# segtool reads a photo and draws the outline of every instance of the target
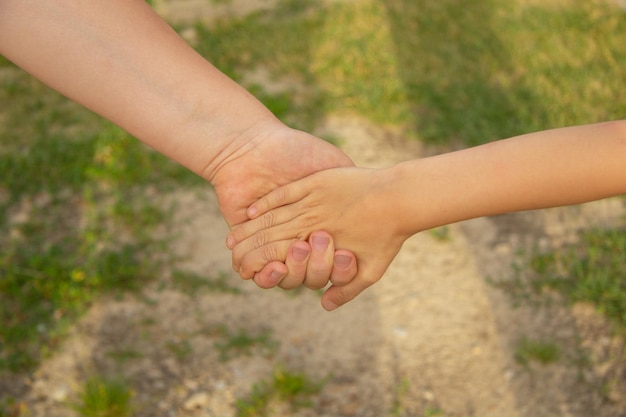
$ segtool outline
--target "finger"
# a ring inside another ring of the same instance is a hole
[[[335,250],[333,266],[330,278],[333,285],[340,286],[345,285],[351,281],[356,277],[358,270],[356,257],[351,251],[341,250]]]
[[[311,246],[305,241],[296,241],[290,246],[285,264],[286,264],[288,270],[288,274],[281,282],[279,286],[284,289],[293,289],[303,284],[306,277],[307,267],[311,252]]]
[[[270,192],[252,204],[247,210],[247,214],[250,219],[255,219],[259,216],[271,210],[281,206],[295,202],[299,200],[306,195],[307,186],[305,185],[306,179],[274,189]]]
[[[254,277],[256,273],[262,271],[267,264],[274,261],[279,261],[281,262],[286,259],[288,250],[293,240],[284,240],[270,243],[259,248],[246,253],[241,256],[241,262],[238,266],[233,262],[233,269],[238,272],[243,279],[250,279]],[[235,251],[238,247],[233,250],[233,260],[235,255]]]
[[[295,213],[291,210],[278,208],[262,215],[255,219],[243,223],[234,227],[227,237],[226,242],[226,246],[231,249],[245,241],[254,238],[247,244],[253,244],[255,248],[259,247],[270,241],[282,239],[286,239],[288,236],[293,237],[295,229],[299,228],[299,224],[294,224],[289,227],[279,227],[290,222],[299,217],[299,213]]]
[[[312,250],[307,269],[306,277],[303,284],[308,288],[313,289],[319,289],[325,287],[329,280],[333,268],[334,246],[332,238],[328,233],[322,231],[312,232],[309,240]]]
[[[231,256],[234,270],[239,271],[243,263],[246,256],[252,253],[256,253],[255,257],[251,258],[257,262],[262,253],[257,251],[264,250],[268,262],[276,260],[284,261],[287,255],[288,244],[286,247],[283,242],[291,242],[295,240],[292,234],[286,231],[278,230],[274,232],[262,231],[239,243],[233,248]],[[271,259],[270,256],[276,256]]]
[[[288,272],[287,266],[277,260],[266,265],[260,272],[256,273],[253,279],[257,286],[261,288],[266,289],[272,288],[280,284],[281,282],[286,276]]]
[[[371,280],[363,279],[357,276],[356,278],[347,284],[341,286],[333,285],[324,292],[321,303],[324,309],[328,311],[332,311],[342,306],[352,300],[367,288],[372,285],[375,281]]]
[[[323,295],[322,300],[322,305],[324,309],[331,311],[347,303],[352,300],[367,288],[374,284],[382,278],[388,267],[391,259],[395,256],[396,251],[390,255],[388,254],[380,254],[380,256],[372,259],[360,259],[359,270],[358,274],[349,282],[344,285],[333,285],[328,288]]]

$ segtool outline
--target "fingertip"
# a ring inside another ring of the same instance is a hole
[[[342,286],[332,285],[325,291],[322,297],[322,307],[328,311],[332,311],[342,306],[351,301],[361,293],[368,285],[366,281],[361,280],[357,277],[347,285]]]
[[[304,241],[297,240],[292,243],[288,257],[291,256],[291,259],[295,261],[299,264],[307,263],[310,253],[311,255],[311,247],[308,243]]]
[[[352,252],[345,250],[336,250],[333,261],[333,269],[331,275],[331,281],[333,284],[338,286],[345,285],[353,280],[356,276],[358,272],[357,261],[356,257]]]
[[[326,287],[331,277],[333,267],[334,245],[332,238],[328,233],[321,231],[316,231],[311,234],[309,238],[309,243],[311,247],[311,255],[308,261],[306,276],[303,284],[308,288],[313,289],[320,289]]]
[[[331,300],[322,298],[322,306],[325,310],[329,312],[337,309],[339,306],[332,301]]]
[[[331,311],[335,310],[347,302],[347,300],[344,301],[345,297],[345,290],[332,284],[324,293],[321,300],[322,307],[327,311]]]
[[[334,264],[338,269],[343,270],[350,270],[354,265],[355,267],[357,262],[356,260],[356,256],[350,251],[340,249],[335,251],[334,260]]]
[[[332,236],[327,232],[321,230],[319,231],[315,231],[311,233],[308,240],[311,245],[312,246],[317,243],[325,244],[327,247],[329,243],[333,241]],[[325,250],[325,246],[324,248],[320,248],[320,249]],[[317,245],[316,249],[320,247]]]
[[[264,267],[261,271],[255,274],[253,279],[256,284],[261,288],[265,289],[269,289],[275,287],[281,283],[281,282],[286,276],[288,272],[287,267],[281,262],[276,261],[270,263]]]
[[[255,219],[259,214],[259,210],[255,205],[251,206],[247,209],[247,214],[249,219]]]
[[[308,242],[298,240],[293,242],[289,248],[285,262],[288,272],[287,276],[282,281],[279,285],[282,288],[287,290],[296,288],[300,286],[304,283],[306,276],[308,262],[311,254],[311,248]]]

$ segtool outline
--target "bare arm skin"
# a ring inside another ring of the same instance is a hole
[[[233,258],[243,273],[251,273],[270,259],[275,247],[288,246],[293,238],[305,238],[314,230],[325,230],[333,236],[336,245],[351,249],[357,255],[359,270],[357,277],[346,286],[333,286],[325,293],[322,302],[325,308],[331,310],[348,302],[373,283],[379,280],[406,238],[421,231],[468,219],[517,211],[577,204],[626,193],[626,120],[550,130],[515,137],[464,150],[406,162],[381,170],[342,168],[322,172],[275,190],[255,203],[249,210],[249,215],[255,219],[235,229],[228,237],[234,247]]]
[[[183,165],[214,185],[225,220],[231,227],[246,220],[246,209],[251,203],[276,187],[323,169],[353,165],[351,160],[337,148],[313,136],[289,128],[276,119],[263,105],[244,89],[223,74],[193,50],[142,0],[0,0],[0,53],[34,76],[58,91],[118,125],[148,145]],[[272,273],[272,265],[288,276],[283,264],[273,263],[258,278],[262,280]],[[329,273],[331,266],[325,265],[325,272]]]

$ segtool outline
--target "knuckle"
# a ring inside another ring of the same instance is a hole
[[[248,280],[254,277],[255,273],[257,272],[253,265],[249,262],[247,262],[246,262],[245,258],[244,261],[239,269],[239,274],[242,279],[247,280]]]
[[[237,272],[240,267],[242,262],[243,257],[245,254],[244,250],[238,246],[236,246],[232,251],[231,257],[234,268]]]
[[[325,220],[328,219],[323,218],[319,215],[313,211],[308,211],[301,213],[298,219],[300,227],[305,230],[309,231],[309,234],[316,230],[320,230],[324,228]]]
[[[265,246],[268,242],[268,237],[266,232],[262,231],[260,231],[253,235],[252,239],[253,247],[256,248],[260,248]]]
[[[287,199],[288,195],[287,189],[286,187],[282,187],[277,189],[274,195],[274,199],[273,204],[279,206],[285,204],[289,200]]]
[[[249,270],[244,264],[241,269],[240,267],[239,274],[241,278],[241,279],[246,280],[252,279],[254,275],[254,271]]]
[[[364,276],[360,278],[361,288],[363,290],[373,285],[379,280],[372,276]]]
[[[279,256],[278,255],[278,250],[276,246],[277,245],[270,244],[262,247],[262,257],[266,262],[270,262],[276,260],[280,260]]]
[[[260,220],[261,222],[262,228],[266,229],[275,225],[276,216],[275,216],[274,212],[270,211],[270,212],[266,213],[262,216]]]
[[[355,298],[359,294],[340,287],[335,287],[334,286],[335,290],[332,295],[333,302],[339,306],[343,305],[349,302]]]

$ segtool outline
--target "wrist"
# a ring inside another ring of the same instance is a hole
[[[419,172],[421,168],[420,160],[413,160],[397,164],[391,167],[378,171],[380,178],[378,182],[380,192],[374,193],[376,201],[384,206],[382,213],[387,220],[388,226],[394,235],[405,239],[430,227],[427,222],[431,217],[426,215],[427,207],[421,202],[423,193],[420,189],[420,184],[415,179],[420,177]]]
[[[239,123],[232,124],[237,127],[237,131],[217,132],[210,127],[201,130],[207,144],[206,148],[195,157],[199,158],[198,168],[193,171],[199,175],[207,181],[214,185],[224,167],[252,152],[265,141],[282,134],[290,129],[279,121],[271,114],[250,122],[243,126]]]
[[[458,155],[451,153],[431,157],[412,160],[400,163],[389,169],[392,178],[395,197],[391,200],[396,203],[397,220],[399,224],[399,233],[408,236],[427,230],[464,220],[464,210],[473,204],[473,197],[474,191],[471,185],[463,181],[463,174],[457,165],[458,161],[454,160]]]

